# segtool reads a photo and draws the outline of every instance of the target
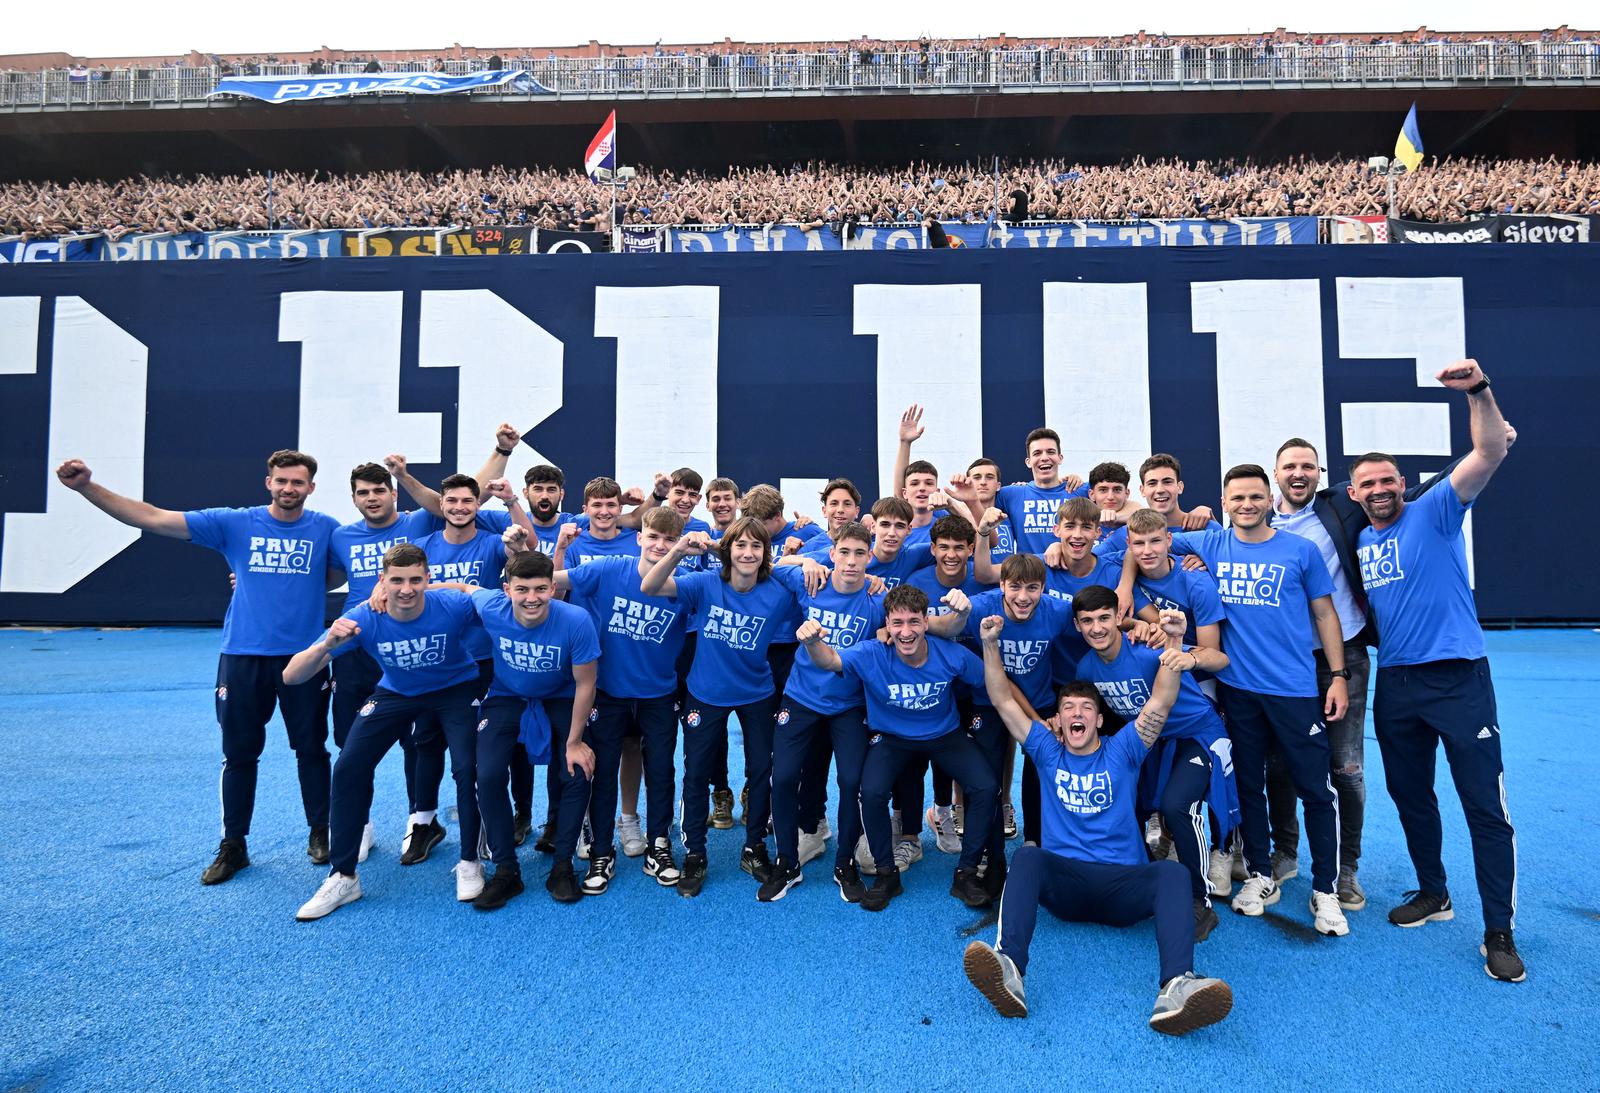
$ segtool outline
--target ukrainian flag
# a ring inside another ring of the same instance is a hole
[[[1418,129],[1416,105],[1413,103],[1403,124],[1402,129],[1397,139],[1394,152],[1394,158],[1405,165],[1408,171],[1415,172],[1423,160],[1423,143]]]

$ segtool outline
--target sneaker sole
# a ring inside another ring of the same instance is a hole
[[[1015,997],[1004,987],[1004,969],[999,956],[983,942],[973,941],[967,947],[963,956],[963,968],[969,980],[1002,1016],[1010,1018],[1025,1018],[1028,1014],[1025,1001]]]
[[[648,843],[642,842],[636,843],[622,842],[622,851],[625,856],[631,858],[638,858],[644,855],[648,848]]]
[[[1404,928],[1414,928],[1422,926],[1430,922],[1438,922],[1451,921],[1455,917],[1453,908],[1449,908],[1410,922],[1396,922],[1391,918],[1391,924]]]
[[[1182,1009],[1159,1017],[1152,1016],[1149,1023],[1152,1029],[1166,1035],[1179,1036],[1219,1022],[1231,1012],[1233,1001],[1231,989],[1226,983],[1219,982],[1200,988],[1190,995]]]
[[[217,877],[208,878],[206,871],[202,873],[201,882],[203,886],[213,886],[224,883],[231,879],[240,871],[248,867],[250,863],[246,861],[233,869],[225,875]]]
[[[648,858],[642,870],[647,875],[653,877],[658,884],[663,887],[677,887],[681,874],[667,877],[661,872],[651,867],[651,862]]]
[[[487,912],[500,909],[506,905],[509,901],[522,893],[517,892],[511,894],[500,900],[491,902],[482,902],[478,900],[473,901],[472,906],[477,910]]]
[[[675,887],[676,893],[682,897],[689,898],[695,898],[699,896],[700,890],[693,889],[680,883]]]
[[[714,818],[710,818],[707,825],[716,830],[731,830],[735,825],[731,818],[723,820],[718,820]]]
[[[409,861],[406,860],[405,854],[410,852],[410,848],[401,856],[400,863],[403,867],[418,864],[426,861],[432,850],[442,843],[445,837],[442,832],[436,836],[429,839],[418,856]],[[414,839],[411,843],[414,847]]]
[[[1274,873],[1274,882],[1281,886],[1283,882],[1292,879],[1296,879],[1299,875],[1298,866],[1282,874]]]
[[[1332,937],[1341,937],[1349,935],[1349,928],[1348,924],[1342,924],[1338,927],[1330,927],[1325,929],[1323,926],[1314,922],[1314,928],[1317,933],[1323,936]]]
[[[308,915],[297,911],[295,920],[303,922],[317,921],[328,916],[340,908],[361,899],[363,895],[358,892],[353,896],[331,906],[320,913]]]
[[[1524,981],[1527,977],[1525,969],[1521,975],[1508,979],[1494,974],[1485,962],[1484,969],[1485,973],[1491,978],[1502,982],[1519,983]],[[1486,946],[1480,945],[1479,949],[1480,955],[1487,959]]]
[[[784,898],[786,894],[803,881],[803,874],[797,874],[794,878],[789,881],[775,894],[768,898],[762,899],[758,891],[757,896],[758,902],[776,902]]]
[[[838,888],[841,900],[848,904],[860,904],[860,899],[859,895],[856,899],[851,899],[843,886],[836,881],[836,885]]]
[[[1339,905],[1343,911],[1358,911],[1364,909],[1367,903],[1365,896],[1358,900],[1349,900],[1339,897]]]
[[[1263,899],[1259,907],[1253,910],[1241,908],[1236,902],[1229,905],[1235,913],[1250,917],[1259,917],[1263,914],[1266,907],[1278,903],[1281,898],[1281,889],[1275,888],[1271,895]]]

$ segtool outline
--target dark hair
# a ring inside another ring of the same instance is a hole
[[[382,568],[386,570],[393,568],[419,566],[428,567],[428,559],[422,548],[412,543],[402,542],[391,546],[383,556]]]
[[[1069,521],[1098,525],[1101,510],[1097,504],[1086,497],[1072,497],[1062,502],[1058,507],[1055,523],[1059,524]]]
[[[685,522],[683,518],[676,510],[666,506],[656,506],[647,510],[641,518],[641,530],[649,530],[668,535],[674,539],[682,535]]]
[[[1388,463],[1395,466],[1398,472],[1398,461],[1393,455],[1383,452],[1371,451],[1358,456],[1350,463],[1348,472],[1350,479],[1354,479],[1356,469],[1360,466],[1367,463]]]
[[[1165,453],[1156,453],[1144,460],[1139,467],[1139,480],[1142,485],[1150,471],[1162,468],[1167,468],[1173,471],[1175,478],[1182,480],[1181,465],[1176,457]]]
[[[711,480],[704,490],[706,494],[717,492],[732,492],[737,496],[739,492],[738,486],[732,479],[724,477],[718,477]]]
[[[604,476],[598,476],[586,483],[583,493],[583,499],[586,504],[590,499],[600,498],[620,498],[622,491],[620,486],[614,479]]]
[[[564,488],[564,474],[559,468],[546,464],[540,464],[531,467],[525,472],[524,479],[525,486],[537,483],[546,484],[551,483]]]
[[[1083,613],[1091,613],[1107,609],[1117,610],[1118,602],[1117,595],[1113,590],[1099,585],[1090,585],[1075,594],[1072,603],[1073,616]]]
[[[1224,492],[1234,479],[1260,479],[1270,488],[1272,479],[1261,466],[1253,464],[1241,464],[1231,468],[1225,473],[1222,484]]]
[[[1042,584],[1046,578],[1045,565],[1038,555],[1023,553],[1007,556],[1001,566],[1000,578],[1002,582],[1038,582]]]
[[[875,521],[881,519],[896,519],[901,520],[909,524],[915,516],[911,507],[903,498],[885,497],[876,501],[871,510],[871,514]]]
[[[957,541],[969,546],[974,546],[976,542],[976,530],[969,520],[959,515],[950,514],[934,522],[929,531],[929,543],[936,543],[942,540]]]
[[[741,516],[748,516],[764,521],[771,519],[782,519],[784,512],[785,503],[781,494],[775,487],[765,483],[761,483],[749,488],[739,500],[739,509]]]
[[[872,534],[864,525],[856,521],[849,521],[842,525],[832,537],[835,546],[848,538],[862,542],[870,549],[872,545]]]
[[[1314,456],[1320,459],[1317,447],[1302,437],[1291,437],[1280,445],[1275,455],[1275,462],[1282,456],[1283,452],[1291,448],[1306,448],[1312,451]]]
[[[928,474],[933,476],[937,482],[938,472],[934,465],[930,462],[923,460],[917,460],[907,464],[903,472],[901,485],[904,486],[905,481],[913,474]]]
[[[859,491],[850,480],[843,478],[835,478],[828,481],[822,489],[819,500],[825,502],[830,494],[837,490],[845,490],[859,508],[861,501],[861,496]]]
[[[441,482],[439,489],[441,495],[453,489],[468,489],[474,498],[479,498],[481,493],[480,485],[474,477],[460,473],[454,473],[445,477]]]
[[[901,584],[890,590],[885,597],[883,603],[884,618],[898,611],[905,611],[920,615],[925,615],[929,605],[929,600],[925,591],[913,585]]]
[[[393,489],[393,479],[385,467],[376,463],[368,462],[357,466],[352,469],[350,476],[350,485],[353,493],[358,482],[365,482],[370,484],[387,486]]]
[[[553,559],[537,550],[520,552],[504,564],[503,581],[508,585],[513,579],[534,580],[552,580],[554,572]]]
[[[1058,689],[1056,698],[1058,707],[1061,701],[1067,698],[1090,698],[1095,701],[1098,713],[1103,717],[1105,713],[1105,709],[1102,698],[1097,687],[1092,682],[1081,680],[1072,680],[1065,683]]]
[[[995,468],[997,475],[1000,471],[1000,465],[994,460],[985,456],[981,456],[969,463],[967,470],[969,473],[974,469],[980,466],[991,466]]]
[[[1025,442],[1025,452],[1031,452],[1031,446],[1036,440],[1047,439],[1053,442],[1059,452],[1061,444],[1059,435],[1053,430],[1046,427],[1038,427],[1028,433]]]
[[[310,477],[314,479],[318,468],[318,464],[315,458],[306,453],[297,450],[286,449],[276,451],[270,455],[267,461],[268,470],[296,466],[303,466],[307,468]]]
[[[1091,469],[1088,479],[1088,484],[1092,487],[1102,482],[1112,482],[1126,486],[1130,485],[1130,475],[1126,467],[1120,463],[1107,461],[1097,464]]]
[[[732,548],[734,541],[743,536],[758,540],[762,546],[762,556],[757,576],[757,582],[767,580],[771,571],[771,537],[766,528],[764,520],[749,516],[741,516],[732,522],[717,542],[716,551],[722,564],[721,575],[724,582],[730,582],[733,573]]]
[[[701,491],[703,483],[703,478],[699,473],[688,467],[684,467],[673,471],[671,475],[671,484],[691,490],[697,493]]]

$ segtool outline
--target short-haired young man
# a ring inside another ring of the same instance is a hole
[[[1061,503],[1069,498],[1084,496],[1087,491],[1075,477],[1063,478],[1061,472],[1062,455],[1059,435],[1049,428],[1039,427],[1027,434],[1025,463],[1032,474],[1031,482],[1004,486],[995,494],[994,503],[1008,516],[1016,551],[1043,554],[1054,540],[1055,517]],[[970,483],[960,478],[952,478],[949,493],[952,498],[973,504],[978,497]]]
[[[588,527],[580,529],[576,522],[562,526],[558,534],[554,559],[556,569],[573,569],[595,558],[620,555],[637,556],[639,549],[636,536],[624,533],[621,523],[624,491],[613,478],[598,476],[585,485],[583,497],[583,514],[588,520]]]
[[[1052,728],[1019,698],[1005,675],[999,643],[1005,620],[993,615],[982,624],[985,676],[990,696],[1007,729],[1040,768],[1050,772],[1052,788],[1042,846],[1021,848],[1014,857],[1002,904],[996,946],[975,940],[966,947],[962,964],[969,979],[1003,1016],[1026,1017],[1028,1010],[1023,982],[1040,905],[1061,919],[1126,926],[1154,916],[1160,957],[1159,992],[1149,1023],[1156,1031],[1178,1036],[1224,1019],[1232,1007],[1232,991],[1225,982],[1193,975],[1194,929],[1183,868],[1168,861],[1146,862],[1133,811],[1136,784],[1148,751],[1160,736],[1178,692],[1177,680],[1187,656],[1173,649],[1165,653],[1148,698],[1131,725],[1105,740],[1099,735],[1103,720],[1094,685],[1075,681],[1062,688]],[[1169,618],[1173,631],[1182,634],[1183,620]]]
[[[954,686],[959,679],[974,687],[982,680],[981,661],[955,642],[928,635],[928,597],[921,590],[906,585],[890,590],[883,602],[889,645],[876,641],[858,643],[841,652],[826,644],[825,626],[808,619],[796,633],[819,668],[847,675],[861,682],[871,731],[862,777],[861,811],[876,870],[873,886],[860,897],[863,909],[879,912],[903,889],[899,868],[893,865],[889,804],[892,791],[907,762],[917,757],[934,757],[963,786],[968,812],[962,851],[950,892],[969,906],[985,906],[994,898],[976,872],[989,838],[998,786],[991,764],[978,745],[958,724]],[[1003,859],[989,862],[993,871]]]
[[[713,545],[739,516],[738,505],[742,494],[736,482],[728,477],[717,477],[708,482],[705,489],[705,506],[712,519],[708,534]],[[711,771],[712,801],[709,825],[721,831],[734,827],[734,796],[729,785],[727,754],[725,744],[717,757],[713,759]],[[678,705],[681,710],[687,699],[687,677],[692,663],[696,639],[694,628],[690,625],[676,669],[679,681]],[[720,553],[714,549],[708,549],[696,558],[702,571],[718,571],[721,565]]]
[[[1473,448],[1450,474],[1449,482],[1408,503],[1404,498],[1405,482],[1392,456],[1369,452],[1352,463],[1349,495],[1361,505],[1372,524],[1358,536],[1361,572],[1379,634],[1374,720],[1389,792],[1396,804],[1419,885],[1388,917],[1393,924],[1410,927],[1454,917],[1442,860],[1442,827],[1433,785],[1437,750],[1441,739],[1469,828],[1485,928],[1481,948],[1487,975],[1503,981],[1520,982],[1526,969],[1513,941],[1517,891],[1515,834],[1508,815],[1495,693],[1471,589],[1462,527],[1468,510],[1502,464],[1513,438],[1477,361],[1463,359],[1436,376],[1445,387],[1467,394]]]
[[[286,683],[281,675],[290,657],[322,631],[326,589],[337,585],[339,562],[329,547],[339,523],[333,517],[305,509],[305,501],[315,489],[316,460],[303,452],[282,449],[268,457],[265,484],[271,503],[249,508],[216,508],[186,512],[167,510],[117,493],[92,480],[92,471],[80,460],[68,459],[55,470],[61,483],[122,524],[215,549],[226,558],[237,582],[223,624],[214,698],[224,758],[221,777],[222,839],[213,862],[201,873],[202,884],[222,883],[249,864],[246,842],[254,810],[258,763],[266,742],[266,725],[277,705],[296,756],[304,816],[309,828],[307,855],[317,865],[328,861],[328,811],[330,764],[327,750],[329,686],[327,673],[313,674],[297,684]]]
[[[1138,471],[1140,492],[1148,509],[1160,515],[1168,527],[1177,530],[1200,530],[1219,526],[1210,507],[1200,506],[1188,511],[1181,509],[1180,501],[1184,488],[1181,465],[1177,458],[1167,453],[1155,453],[1142,462]],[[1115,529],[1101,541],[1097,554],[1126,550],[1127,529],[1125,525]],[[1130,510],[1128,520],[1134,514]]]
[[[996,499],[1001,483],[1000,479],[1001,473],[998,463],[987,457],[979,457],[968,465],[965,476],[975,500],[969,507],[980,515],[997,508]],[[996,565],[1017,550],[1009,518],[1001,521],[990,531],[987,544],[990,548]]]
[[[1089,498],[1100,508],[1100,537],[1102,541],[1116,530],[1124,526],[1129,516],[1141,507],[1130,496],[1131,475],[1122,463],[1108,461],[1094,465],[1085,481],[1089,488]]]
[[[474,703],[479,690],[478,668],[467,645],[468,635],[483,633],[469,597],[454,589],[428,593],[429,561],[421,547],[403,542],[388,550],[377,587],[387,603],[382,613],[363,603],[335,620],[324,635],[289,660],[281,675],[291,687],[320,676],[330,660],[359,645],[383,665],[383,675],[372,697],[361,710],[334,767],[331,792],[331,847],[329,876],[295,916],[303,921],[319,919],[362,896],[356,866],[363,827],[371,805],[374,771],[384,755],[420,716],[430,715],[443,723],[452,747],[462,832],[461,859],[456,868],[458,900],[473,901],[482,890],[482,871],[477,859],[479,823],[475,791],[475,756],[461,751],[473,748]]]

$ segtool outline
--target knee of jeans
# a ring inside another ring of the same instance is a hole
[[[1336,785],[1342,785],[1350,787],[1364,784],[1363,764],[1359,760],[1346,763],[1333,769],[1332,774]]]

